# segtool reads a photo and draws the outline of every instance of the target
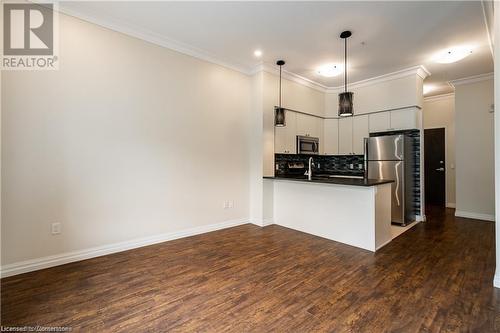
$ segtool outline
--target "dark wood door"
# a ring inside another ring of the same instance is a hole
[[[441,206],[445,206],[446,179],[445,178],[446,172],[445,168],[446,164],[445,157],[445,128],[437,128],[435,129],[424,129],[424,139],[425,189],[425,200],[426,204]]]

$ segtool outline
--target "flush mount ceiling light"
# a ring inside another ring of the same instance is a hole
[[[275,126],[279,127],[283,127],[286,126],[285,119],[285,110],[282,106],[282,67],[285,63],[285,61],[283,60],[278,60],[276,64],[279,66],[279,106],[275,108],[275,118],[274,122]]]
[[[338,113],[339,117],[353,116],[353,93],[347,91],[347,39],[352,35],[351,31],[343,31],[340,36],[340,38],[344,39],[344,69],[345,67],[344,74],[344,92],[339,94],[339,104]]]
[[[453,63],[461,60],[472,54],[473,50],[471,46],[457,46],[459,47],[454,47],[442,50],[436,53],[432,58],[434,62],[446,64],[449,63]]]
[[[317,73],[325,77],[332,77],[340,75],[343,71],[344,67],[340,64],[325,64],[327,65],[323,65],[317,69]]]
[[[424,85],[423,88],[423,93],[424,95],[435,90],[436,88],[435,86],[431,85]]]
[[[257,57],[261,57],[263,53],[262,52],[261,50],[255,50],[254,52],[254,56]]]

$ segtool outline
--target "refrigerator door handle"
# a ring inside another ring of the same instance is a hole
[[[395,157],[396,155],[397,159],[402,160],[403,158],[403,151],[399,151],[398,153],[398,148],[402,149],[403,145],[403,144],[399,142],[403,140],[403,137],[401,136],[397,136],[395,139]]]
[[[395,177],[396,175],[395,183],[395,198],[397,202],[397,207],[401,206],[401,199],[399,196],[400,189],[401,185],[402,179],[401,180],[402,175],[400,175],[400,169],[402,162],[398,162],[395,166]]]

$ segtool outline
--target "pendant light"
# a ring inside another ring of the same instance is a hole
[[[285,63],[285,61],[283,60],[278,60],[276,64],[279,66],[279,106],[275,108],[275,120],[274,122],[276,127],[282,127],[286,126],[285,117],[285,110],[282,106],[282,67]]]
[[[348,92],[347,89],[347,39],[352,35],[351,31],[344,31],[340,34],[340,38],[344,39],[344,92],[339,94],[339,104],[338,113],[339,117],[353,116],[353,92]]]

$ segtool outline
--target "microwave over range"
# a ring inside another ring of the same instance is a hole
[[[303,136],[297,136],[297,153],[300,154],[304,154],[315,155],[319,154],[319,138],[315,137]]]

